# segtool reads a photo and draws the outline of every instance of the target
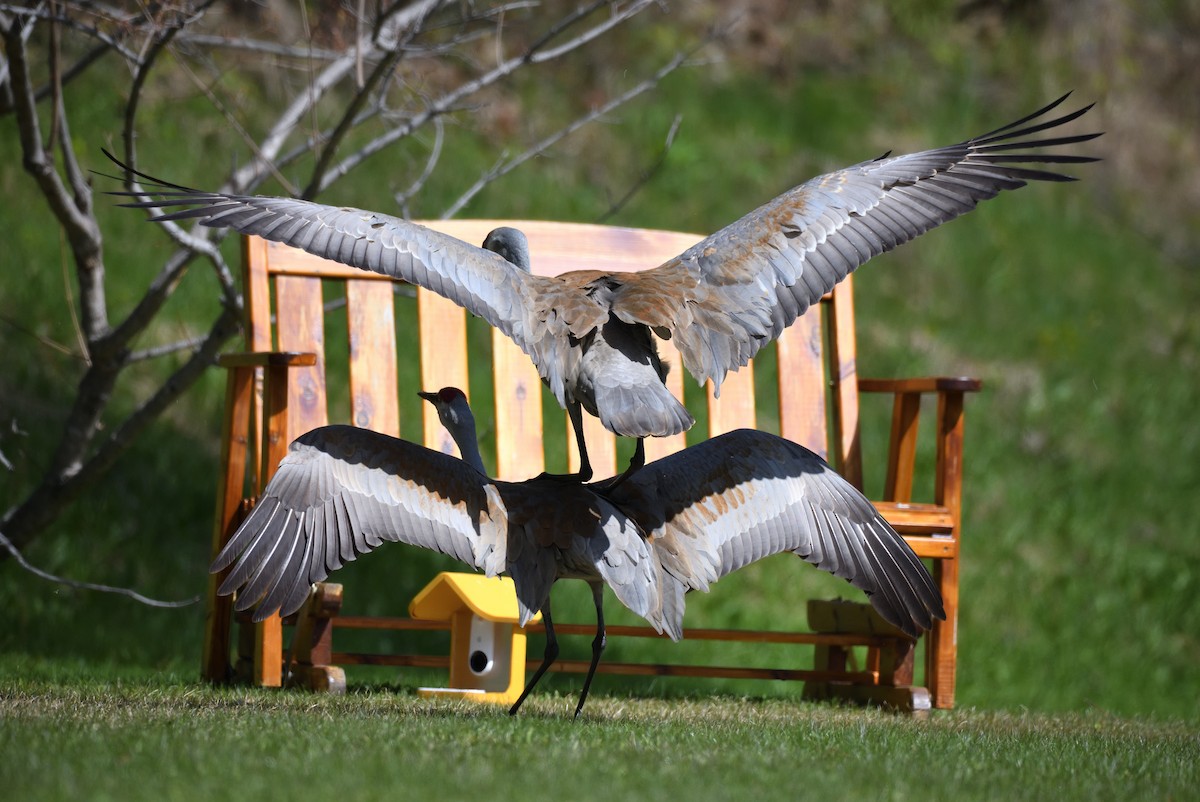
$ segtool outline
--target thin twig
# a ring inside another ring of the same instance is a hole
[[[324,142],[317,156],[317,163],[313,170],[310,180],[299,197],[311,200],[319,193],[325,171],[331,163],[338,148],[355,125],[357,116],[375,87],[384,80],[402,56],[402,51],[398,48],[391,52],[373,68],[369,79],[359,79],[359,89],[346,105],[339,122],[332,133]]]
[[[86,362],[85,357],[66,346],[27,328],[11,318],[5,315],[0,315],[0,321],[6,324],[15,330],[36,340],[43,345],[67,356]]]
[[[136,169],[137,163],[135,146],[136,120],[142,94],[142,90],[159,55],[165,50],[172,38],[182,30],[182,26],[167,27],[165,33],[157,30],[145,49],[144,57],[137,61],[131,86],[129,100],[125,108],[123,123],[123,156],[126,163]],[[128,180],[132,182],[132,175],[128,175]]]
[[[682,119],[682,115],[677,114],[673,120],[666,137],[662,148],[656,160],[642,172],[638,178],[620,198],[612,204],[608,210],[596,219],[596,223],[603,223],[619,212],[663,167],[673,143]]]
[[[246,129],[238,118],[194,71],[183,58],[178,58],[177,62],[199,90],[203,93],[212,106],[223,116],[229,125],[266,167],[268,172],[280,183],[286,193],[296,195],[297,189],[277,168],[273,160],[263,154],[254,138]]]
[[[296,59],[311,59],[323,61],[333,61],[343,57],[346,52],[312,48],[301,46],[289,46],[266,41],[241,38],[234,38],[216,35],[187,33],[176,38],[177,44],[211,48],[222,48]]]
[[[130,353],[126,360],[129,364],[148,360],[195,348],[203,344],[207,338],[203,336],[196,336],[179,341],[151,347]]]
[[[65,234],[61,226],[59,230],[60,248],[60,263],[66,301],[70,315],[73,330],[76,336],[80,356],[86,365],[92,365],[87,340],[84,334],[77,311],[74,294],[72,290],[65,253],[66,249]]]
[[[278,118],[257,149],[258,158],[249,161],[233,174],[226,190],[237,193],[250,191],[261,179],[264,164],[275,160],[284,144],[311,109],[354,68],[355,55],[350,52],[331,62],[309,83],[308,91],[299,93]],[[423,17],[427,10],[438,5],[443,0],[420,0],[420,2],[402,9],[393,8],[380,20],[379,29],[375,34],[373,53],[387,51],[395,31]],[[313,149],[316,143],[312,140],[304,147],[305,151]]]
[[[126,596],[140,603],[150,606],[166,608],[179,608],[196,604],[201,599],[198,595],[188,599],[176,601],[165,601],[149,598],[131,589],[73,580],[48,573],[30,564],[16,547],[4,534],[0,531],[0,546],[6,550],[21,567],[38,577],[55,583],[78,589],[111,593]]]
[[[60,23],[96,39],[106,46],[115,50],[131,61],[136,63],[137,55],[120,44],[118,40],[106,34],[96,27],[84,24],[70,16],[56,13],[46,8],[36,9],[25,6],[6,3],[0,3],[0,12],[6,12],[18,17],[22,17],[31,21],[35,20],[50,21]]]
[[[54,150],[60,132],[61,117],[64,112],[63,105],[61,101],[62,91],[62,84],[60,78],[61,59],[60,30],[58,21],[52,16],[49,23],[49,42],[50,54],[48,59],[50,76],[49,82],[54,100],[51,109],[51,114],[49,138],[45,146],[46,151]],[[52,11],[56,11],[57,5],[51,0],[50,7]]]
[[[538,52],[535,45],[472,80],[465,81],[433,101],[420,113],[414,116],[407,124],[396,127],[371,141],[330,169],[324,177],[319,190],[324,190],[371,156],[397,141],[403,139],[435,117],[448,113],[465,99],[506,78],[514,72],[532,63],[542,63],[561,56],[592,41],[651,5],[655,0],[639,0],[600,23],[553,50]],[[543,38],[538,44],[548,41]]]
[[[486,186],[535,157],[544,153],[555,144],[575,131],[653,88],[667,75],[679,67],[688,57],[688,53],[680,52],[654,74],[602,106],[596,108],[546,137],[515,157],[501,162],[480,176],[478,180],[443,212],[442,218],[453,217]]]
[[[394,197],[403,217],[410,217],[408,205],[409,200],[423,189],[425,184],[432,175],[439,161],[443,144],[445,127],[441,117],[434,119],[435,133],[435,139],[423,173],[404,191],[396,193]]]
[[[549,41],[549,38],[543,40],[530,49],[529,63],[540,63],[556,59],[567,53],[582,47],[620,25],[657,1],[658,0],[642,0],[642,2],[633,3],[628,7],[615,13],[603,22],[596,25],[570,40],[555,48],[544,50],[540,50],[541,45]]]

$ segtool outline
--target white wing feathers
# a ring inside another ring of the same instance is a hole
[[[913,635],[930,626],[934,616],[945,617],[940,597],[921,561],[864,497],[814,453],[792,442],[762,432],[740,430],[701,443],[642,468],[614,491],[613,501],[643,525],[661,560],[665,571],[690,588],[704,591],[723,575],[770,555],[790,550],[821,569],[846,580],[867,593],[876,609],[888,620]]]
[[[402,542],[444,553],[493,576],[505,570],[508,522],[498,493],[492,482],[458,459],[400,440],[351,426],[332,426],[313,430],[296,440],[253,511],[213,562],[212,571],[219,571],[237,562],[218,590],[222,595],[239,589],[237,609],[242,610],[260,602],[254,618],[260,620],[279,608],[286,615],[301,607],[311,584],[386,541]]]
[[[865,498],[808,449],[770,434],[739,429],[645,466],[603,498],[585,487],[552,482],[494,483],[458,459],[354,426],[319,428],[297,439],[257,505],[212,564],[213,572],[233,566],[218,592],[238,592],[237,610],[257,605],[256,621],[279,609],[286,615],[301,607],[313,582],[389,540],[443,552],[490,575],[507,572],[515,581],[522,624],[541,609],[556,578],[603,578],[624,605],[673,638],[681,638],[685,591],[706,590],[722,576],[765,557],[788,550],[866,592],[875,608],[889,621],[914,636],[944,614],[939,594],[922,562]]]

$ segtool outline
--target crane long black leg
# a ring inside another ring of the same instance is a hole
[[[580,467],[578,472],[579,480],[586,483],[591,480],[593,472],[587,452],[583,426],[583,411],[580,402],[573,402],[567,405],[567,411],[576,437],[580,459]]]
[[[557,659],[559,652],[559,647],[553,627],[549,598],[547,598],[541,609],[546,635],[546,644],[542,662],[531,679],[527,684],[518,699],[509,710],[509,715],[515,715],[528,695],[551,665]]]
[[[580,467],[576,473],[566,474],[551,474],[543,472],[538,478],[577,483],[588,483],[594,474],[587,451],[583,428],[583,413],[581,405],[577,402],[567,404],[567,412],[574,431],[580,458]]]
[[[645,453],[644,438],[637,438],[634,452],[629,465],[620,475],[613,479],[598,483],[593,487],[602,494],[610,492],[616,488],[634,473],[645,466]]]
[[[573,717],[577,718],[583,707],[601,656],[606,646],[606,635],[603,612],[603,583],[599,582],[590,583],[593,593],[597,617],[597,632],[592,644],[592,658],[575,713]]]

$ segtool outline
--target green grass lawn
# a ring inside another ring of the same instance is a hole
[[[359,689],[343,697],[204,686],[167,676],[112,680],[17,679],[0,677],[0,770],[7,799],[19,800],[324,799],[706,799],[947,799],[1162,800],[1191,798],[1200,779],[1200,727],[1091,712],[1059,715],[961,710],[917,718],[787,700],[723,696],[663,700],[599,695],[590,699],[580,720],[572,721],[573,697],[535,694],[517,718],[499,708],[420,699],[408,689]]]
[[[980,375],[986,390],[968,402],[958,710],[916,719],[800,703],[798,686],[600,678],[581,722],[569,720],[579,679],[552,677],[515,721],[495,710],[418,700],[411,675],[352,675],[353,693],[342,699],[198,685],[202,612],[143,608],[126,599],[65,589],[0,563],[0,793],[5,799],[368,798],[556,797],[561,798],[1182,799],[1195,797],[1200,759],[1200,529],[1195,498],[1200,482],[1200,426],[1195,415],[1200,359],[1200,272],[1133,222],[1131,192],[1114,177],[1119,145],[1107,136],[1087,148],[1107,161],[1079,167],[1080,184],[1023,188],[864,267],[857,277],[860,375]],[[947,12],[936,31],[874,40],[852,67],[769,74],[736,66],[678,72],[656,94],[480,195],[463,215],[594,220],[655,152],[676,113],[684,120],[664,166],[612,223],[710,232],[806,177],[882,153],[936,145],[1000,125],[1078,84],[1031,55],[976,46]],[[208,558],[224,379],[215,369],[26,551],[32,562],[57,573],[174,599],[202,592]],[[5,263],[28,269],[0,271],[0,316],[0,356],[0,442],[18,470],[0,474],[0,506],[15,503],[44,464],[79,377],[78,362],[36,340],[75,341],[64,293],[59,236],[19,163],[0,163]],[[800,627],[804,600],[848,590],[788,556],[753,565],[688,600],[687,626]],[[142,165],[176,181],[201,183],[241,147],[220,119],[197,131],[173,98],[157,99],[161,131],[144,131]],[[333,578],[347,583],[347,613],[398,614],[432,574],[455,564],[418,550],[397,547],[357,562]],[[102,209],[114,308],[127,311],[170,247],[128,209]],[[147,345],[199,332],[217,303],[210,273],[193,269]],[[494,159],[493,147],[464,126],[468,142],[447,143],[460,169],[431,184],[417,212],[432,215]],[[386,210],[408,164],[390,157],[361,172],[327,200]],[[88,167],[102,167],[98,149],[116,130],[112,87],[105,84],[74,134],[95,145]],[[684,662],[698,644],[613,642],[605,659]],[[580,583],[562,583],[554,602],[561,621],[592,621],[589,596]],[[148,362],[118,388],[117,407],[129,409],[171,365]],[[890,411],[864,407],[866,459],[878,461]],[[1106,106],[1104,75],[1085,85],[1097,127],[1123,110]],[[1178,236],[1196,253],[1196,222],[1164,202]],[[416,435],[415,382],[401,378],[405,434]],[[569,91],[532,105],[549,116],[572,104]],[[12,126],[0,119],[0,150],[15,148]],[[610,600],[611,623],[638,623]],[[555,94],[547,81],[526,92]]]

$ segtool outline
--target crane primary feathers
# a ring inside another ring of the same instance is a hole
[[[692,415],[667,389],[654,337],[673,340],[687,369],[700,384],[711,379],[716,395],[727,372],[741,367],[835,285],[864,262],[974,208],[978,202],[1033,181],[1069,181],[1072,177],[1030,165],[1091,162],[1091,157],[1036,150],[1088,141],[1099,133],[1027,139],[1081,117],[1092,106],[1036,123],[1065,100],[1067,94],[1038,111],[993,131],[950,146],[893,157],[884,156],[811,179],[772,200],[660,266],[638,272],[573,271],[551,277],[532,274],[526,238],[513,228],[492,232],[482,248],[386,214],[295,199],[206,192],[159,180],[114,162],[147,180],[146,192],[112,194],[159,197],[126,204],[144,208],[185,208],[151,218],[158,221],[194,218],[206,226],[227,227],[300,248],[318,256],[413,283],[443,295],[501,330],[530,356],[558,402],[570,412],[581,454],[580,481],[592,478],[581,425],[581,406],[615,434],[639,438],[632,469],[644,460],[641,437],[675,435],[694,424]]]
[[[739,429],[653,462],[604,495],[587,485],[538,478],[512,484],[487,478],[476,440],[474,420],[464,393],[454,387],[420,395],[433,404],[461,450],[463,460],[385,435],[350,426],[327,426],[308,432],[295,441],[254,509],[214,560],[211,571],[231,569],[218,590],[222,595],[237,591],[237,610],[256,606],[256,621],[278,610],[287,615],[302,607],[313,582],[390,540],[445,553],[491,576],[506,572],[514,581],[522,626],[540,609],[548,636],[543,662],[510,712],[514,713],[559,653],[550,608],[550,588],[558,578],[581,578],[591,585],[598,619],[591,664],[575,714],[580,713],[605,643],[603,584],[608,584],[620,602],[674,640],[683,636],[684,594],[690,590],[706,590],[723,575],[769,555],[790,551],[865,591],[878,612],[914,637],[945,614],[939,593],[923,564],[865,497],[812,452],[788,440],[762,432]]]

